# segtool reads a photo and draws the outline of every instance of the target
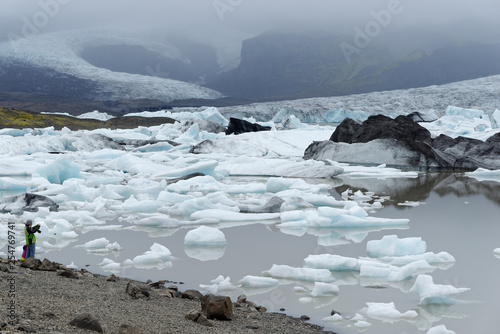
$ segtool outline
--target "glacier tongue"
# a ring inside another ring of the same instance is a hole
[[[18,64],[48,71],[49,73],[73,76],[79,79],[86,80],[91,83],[92,99],[105,101],[135,99],[154,99],[167,102],[178,99],[188,99],[192,98],[205,99],[214,99],[222,97],[221,93],[198,85],[175,80],[151,76],[116,72],[93,66],[80,57],[79,53],[85,46],[102,43],[114,44],[125,43],[139,43],[132,38],[115,35],[111,32],[95,31],[73,31],[43,34],[32,37],[28,40],[17,43],[4,42],[0,44],[0,64],[7,67]]]

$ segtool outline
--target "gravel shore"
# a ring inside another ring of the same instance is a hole
[[[186,319],[185,315],[194,310],[201,312],[201,302],[199,298],[187,299],[187,291],[183,292],[172,282],[139,282],[124,278],[116,278],[93,274],[83,269],[78,271],[69,269],[45,259],[43,266],[36,270],[20,266],[20,262],[9,263],[3,258],[0,267],[1,314],[0,329],[1,333],[97,333],[91,330],[78,328],[68,323],[81,314],[88,314],[98,321],[105,333],[330,333],[315,325],[278,313],[270,313],[249,302],[233,301],[233,320],[209,320],[211,327]],[[127,293],[128,282],[139,287],[142,293],[134,296]],[[14,315],[16,320],[11,320],[10,315]]]

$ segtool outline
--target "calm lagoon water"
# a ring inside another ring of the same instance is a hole
[[[364,282],[353,273],[335,273],[336,277],[343,280],[338,296],[330,298],[315,298],[312,302],[304,303],[301,294],[293,291],[295,287],[304,286],[304,282],[285,282],[271,291],[253,290],[239,290],[223,293],[234,298],[245,292],[249,299],[275,312],[284,312],[293,316],[309,315],[312,322],[339,333],[357,333],[362,331],[352,326],[354,322],[347,320],[337,323],[327,323],[322,321],[333,309],[339,312],[347,319],[362,311],[367,302],[394,302],[398,311],[416,310],[419,314],[418,321],[401,321],[390,323],[364,316],[371,325],[363,333],[425,333],[430,327],[443,324],[457,333],[497,333],[500,323],[497,313],[500,297],[499,281],[500,273],[500,259],[494,256],[493,250],[500,247],[500,183],[488,181],[482,182],[458,174],[428,173],[414,179],[393,179],[385,180],[344,178],[328,180],[332,186],[331,195],[339,199],[345,189],[372,191],[377,195],[391,196],[383,208],[370,215],[387,218],[409,218],[408,226],[375,230],[335,230],[329,229],[309,230],[301,235],[296,231],[281,231],[273,221],[253,224],[220,225],[228,242],[225,248],[212,249],[209,253],[197,253],[197,249],[187,249],[184,245],[184,237],[191,227],[178,229],[142,228],[96,231],[81,234],[77,240],[59,251],[51,251],[37,255],[66,264],[73,262],[80,268],[86,268],[92,272],[105,274],[98,265],[105,257],[120,262],[146,252],[154,242],[166,246],[176,258],[171,265],[161,269],[125,268],[117,275],[142,280],[168,280],[177,282],[181,290],[192,288],[199,289],[199,284],[208,284],[219,275],[229,276],[234,285],[246,275],[260,276],[274,264],[303,267],[305,258],[312,254],[335,254],[352,257],[366,256],[366,243],[394,233],[399,237],[421,237],[427,244],[427,251],[436,253],[446,251],[455,257],[456,263],[446,270],[437,269],[430,274],[436,284],[450,284],[456,287],[467,287],[471,290],[457,296],[463,304],[419,306],[419,296],[415,293],[405,293],[401,287],[383,286],[374,287],[372,282]],[[74,246],[102,237],[118,242],[124,249],[118,253],[96,254]],[[349,232],[351,241],[341,237],[333,241],[333,236]],[[413,207],[397,205],[406,201],[420,202]],[[330,236],[328,246],[322,246],[325,234]],[[413,286],[413,280],[401,284],[407,288]]]

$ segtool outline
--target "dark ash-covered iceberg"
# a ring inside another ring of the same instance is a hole
[[[48,207],[50,211],[56,211],[60,205],[57,204],[49,198],[41,195],[29,193],[24,193],[24,194],[12,196],[5,197],[0,200],[0,212],[10,212],[14,214],[20,214],[24,211],[35,212],[41,207]]]
[[[493,169],[500,169],[500,134],[496,134],[484,141],[463,137],[452,138],[443,134],[433,139],[428,130],[406,116],[399,116],[394,119],[381,115],[375,115],[369,117],[365,122],[360,123],[351,119],[346,119],[336,128],[329,141],[315,142],[305,150],[304,159],[327,160],[333,160],[341,162],[361,164],[386,164],[391,166],[424,169],[465,170],[474,170],[478,168]]]

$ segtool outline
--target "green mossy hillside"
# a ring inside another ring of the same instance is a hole
[[[141,126],[151,126],[175,122],[174,118],[156,117],[150,118],[133,116],[129,117],[117,117],[107,121],[103,121],[92,119],[80,119],[75,117],[57,114],[42,114],[33,112],[0,108],[0,128],[12,128],[16,129],[31,128],[44,128],[53,126],[57,130],[67,127],[72,130],[91,130],[100,128],[119,129],[126,129],[135,128]]]

